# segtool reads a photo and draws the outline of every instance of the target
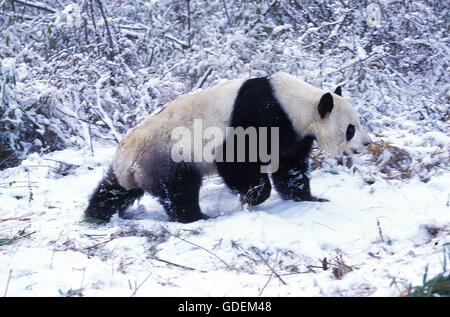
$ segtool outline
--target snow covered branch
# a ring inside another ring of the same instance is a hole
[[[34,2],[18,0],[12,0],[11,2],[19,3],[19,4],[30,7],[34,8],[48,12],[52,13],[56,13],[57,11],[54,9],[43,3],[38,2]]]

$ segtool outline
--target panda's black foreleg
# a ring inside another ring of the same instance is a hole
[[[242,202],[252,206],[258,205],[260,204],[269,198],[271,191],[271,184],[268,175],[260,172],[260,164],[242,163],[216,163],[217,169],[224,182],[231,190],[239,195]]]
[[[173,163],[169,171],[154,178],[156,183],[150,190],[151,194],[156,195],[163,206],[169,217],[169,221],[175,221],[183,223],[188,223],[203,219],[208,219],[208,217],[202,213],[199,204],[199,193],[202,181],[201,173],[195,165],[191,163],[179,162],[181,163]]]
[[[85,212],[85,217],[89,218],[93,218],[105,221],[109,221],[112,216],[117,212],[119,212],[119,216],[122,216],[127,208],[132,205],[135,200],[141,197],[145,193],[140,189],[125,190],[119,183],[111,168],[99,184],[94,192],[90,197],[88,206]]]
[[[321,202],[329,200],[315,197],[311,195],[309,175],[309,158],[307,155],[309,151],[305,152],[304,148],[301,148],[297,151],[280,159],[278,171],[272,174],[272,178],[275,188],[282,198],[286,200],[303,201],[319,201]]]

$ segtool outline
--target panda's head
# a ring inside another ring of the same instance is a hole
[[[323,94],[317,106],[317,110],[313,126],[313,131],[317,141],[322,148],[329,153],[337,156],[358,154],[364,151],[370,143],[370,138],[364,130],[361,125],[359,117],[355,109],[347,103],[347,102],[342,96],[340,86],[332,93],[327,93]]]

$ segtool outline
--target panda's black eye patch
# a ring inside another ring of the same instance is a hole
[[[347,129],[346,134],[346,140],[349,141],[352,139],[355,134],[355,132],[356,130],[354,125],[350,124]]]

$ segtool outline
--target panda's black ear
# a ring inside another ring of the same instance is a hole
[[[322,119],[329,113],[331,112],[334,106],[333,99],[331,93],[325,93],[320,100],[318,107],[318,111]]]
[[[339,86],[335,89],[334,93],[340,96],[342,96],[342,91],[341,86]]]

